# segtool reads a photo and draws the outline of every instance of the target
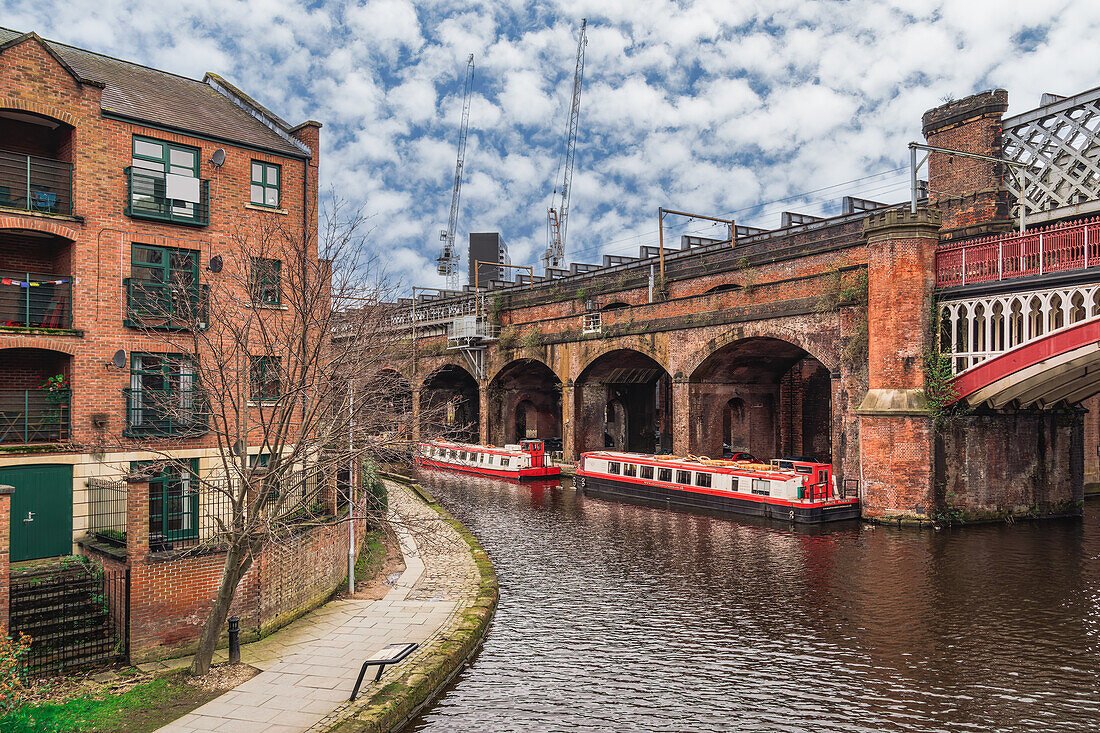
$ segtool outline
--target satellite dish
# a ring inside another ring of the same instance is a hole
[[[213,154],[210,162],[216,167],[220,167],[224,164],[226,156],[225,150],[221,148],[215,150]]]
[[[119,369],[124,369],[126,366],[126,352],[122,349],[118,349],[111,358],[110,366]]]
[[[220,255],[216,255],[210,258],[208,269],[209,271],[216,274],[221,272],[223,268],[223,260]]]

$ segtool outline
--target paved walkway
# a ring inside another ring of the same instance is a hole
[[[476,595],[478,574],[467,544],[439,515],[404,487],[390,482],[390,514],[401,545],[406,569],[383,600],[348,599],[330,602],[265,639],[242,647],[242,661],[263,670],[260,674],[159,730],[165,733],[206,733],[210,731],[232,731],[236,733],[295,733],[324,729],[341,718],[362,662],[388,643],[419,642],[422,646],[449,626],[448,621]],[[375,686],[371,668],[358,695],[368,697]],[[145,665],[151,669],[179,666],[190,662],[183,660],[175,663]],[[225,653],[220,651],[214,662],[224,661]],[[382,685],[395,667],[388,667]]]

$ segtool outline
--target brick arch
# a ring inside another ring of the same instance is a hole
[[[18,110],[44,116],[63,123],[75,128],[77,124],[76,117],[62,109],[44,104],[12,97],[0,97],[0,109]]]
[[[435,366],[426,372],[417,372],[417,381],[409,383],[415,388],[422,388],[425,383],[444,368],[453,367],[460,369],[468,375],[476,382],[476,378],[469,369],[467,364],[460,360],[452,358],[447,358],[443,361],[437,362]]]
[[[684,362],[681,370],[683,377],[690,379],[705,362],[723,349],[740,341],[757,338],[769,338],[789,343],[800,348],[831,371],[836,372],[839,367],[839,358],[827,358],[816,345],[809,344],[801,333],[795,334],[787,330],[764,327],[741,328],[738,332],[728,333],[716,340],[712,349],[697,352]]]
[[[26,336],[11,334],[5,334],[0,340],[0,351],[14,349],[38,349],[63,353],[74,357],[77,352],[77,343],[68,340],[41,336]],[[7,336],[14,336],[12,339]]]
[[[625,350],[639,353],[653,360],[670,375],[673,374],[667,359],[662,358],[655,348],[646,344],[644,340],[636,337],[623,337],[609,340],[603,343],[599,351],[591,354],[583,363],[579,364],[575,372],[570,374],[570,380],[575,382],[591,365],[604,356],[615,351]]]
[[[495,382],[500,375],[508,368],[517,362],[532,361],[540,364],[553,374],[564,384],[566,380],[547,360],[537,357],[532,357],[520,356],[506,361],[501,361],[500,365],[494,369],[492,373],[488,378],[489,383]]]
[[[79,233],[75,227],[30,216],[8,215],[10,216],[0,216],[0,230],[8,229],[21,230],[31,230],[54,235],[71,241],[75,241]]]

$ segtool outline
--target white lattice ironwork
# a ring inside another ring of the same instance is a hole
[[[940,303],[940,347],[943,352],[952,356],[953,371],[957,374],[978,364],[1050,333],[1100,315],[1100,283],[1035,291],[944,301]]]
[[[1062,211],[1062,215],[1100,209],[1100,87],[1072,97],[1057,100],[1036,109],[1003,121],[1003,157],[1027,165],[1022,192],[1018,169],[1010,168],[1005,171],[1005,184],[1014,202],[1014,218],[1018,217],[1018,205],[1022,195],[1029,221],[1053,218],[1048,212]]]

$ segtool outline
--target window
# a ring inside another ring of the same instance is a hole
[[[264,469],[275,468],[275,470],[280,470],[272,465],[272,457],[270,453],[261,453],[259,454],[253,454],[249,456],[249,463],[252,468],[259,467]],[[268,488],[271,493],[272,497],[278,497],[280,490],[280,485],[277,478],[268,476],[264,479],[264,483]]]
[[[281,166],[254,160],[251,164],[251,176],[250,199],[252,204],[262,206],[277,208],[280,203],[280,192]]]
[[[657,474],[657,480],[659,481],[671,483],[672,481],[672,470],[667,468],[659,468]]]
[[[199,255],[198,251],[153,246],[134,243],[131,248],[131,275],[127,283],[127,325],[138,324],[148,326],[187,326],[197,320],[202,324],[205,320],[205,303],[199,284]]]
[[[134,135],[130,176],[130,201],[129,214],[172,221],[178,219],[186,222],[205,223],[206,212],[202,208],[203,186],[199,178],[200,150],[197,148]]]
[[[257,257],[251,257],[250,284],[250,294],[253,303],[261,305],[277,306],[281,305],[281,261],[277,259],[272,259]]]
[[[459,460],[467,460],[467,452],[462,450],[459,454]]]
[[[131,472],[149,475],[149,527],[151,548],[156,548],[167,541],[193,538],[198,536],[198,512],[197,459],[191,459],[186,466],[167,464],[156,467],[150,462],[138,462],[131,464]],[[153,471],[152,476],[147,473]]]
[[[770,480],[753,479],[752,484],[752,493],[756,495],[770,496]]]
[[[195,383],[196,379],[192,363],[182,355],[170,354],[132,353],[131,358],[131,380],[127,395],[127,432],[133,434],[164,435],[177,435],[196,431],[203,426],[200,395]]]
[[[654,478],[654,467],[644,465],[640,467],[640,474],[642,479],[650,479],[650,480]]]
[[[691,471],[679,470],[678,469],[676,483],[688,485],[692,484],[691,483]]]
[[[488,463],[489,465],[493,465],[495,460],[495,456],[493,455],[489,455],[488,458]]]
[[[637,465],[633,464],[624,464],[623,469],[623,474],[626,476],[637,477]]]
[[[695,477],[695,485],[699,487],[711,487],[712,483],[712,479],[711,474],[703,472],[696,472]]]
[[[607,470],[609,474],[620,474],[620,463],[616,462],[609,462]]]
[[[601,313],[596,312],[594,313],[586,313],[583,317],[582,332],[586,334],[600,333],[602,329],[602,318]]]
[[[280,358],[272,356],[250,356],[251,400],[255,402],[270,402],[278,400],[281,394],[280,371]]]
[[[501,467],[505,467],[509,466],[510,460],[510,459],[506,457],[502,457],[500,463]]]
[[[735,476],[730,476],[730,490],[734,492],[739,492],[739,479]]]

